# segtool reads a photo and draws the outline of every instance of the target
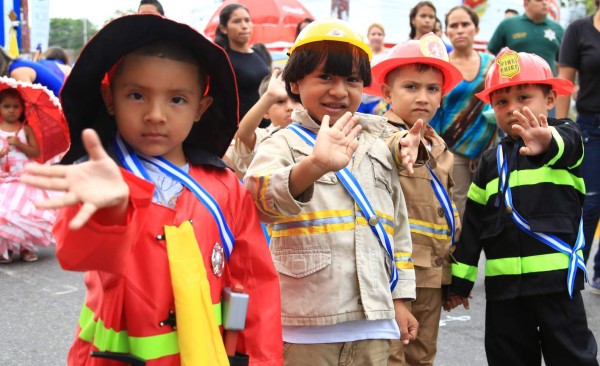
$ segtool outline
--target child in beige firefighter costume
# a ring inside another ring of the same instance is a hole
[[[392,107],[384,116],[388,118],[389,133],[386,139],[399,171],[399,178],[407,205],[413,249],[412,255],[415,267],[417,291],[416,300],[409,305],[420,326],[416,341],[407,345],[393,340],[389,365],[432,365],[436,355],[438,330],[443,302],[443,290],[451,281],[450,254],[452,244],[459,228],[459,218],[451,198],[453,156],[441,137],[427,124],[439,107],[443,96],[462,80],[460,72],[449,63],[445,47],[440,38],[431,33],[418,40],[412,40],[394,47],[386,59],[373,67],[373,84],[367,91],[382,96]]]

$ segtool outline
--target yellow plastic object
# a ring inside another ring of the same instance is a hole
[[[181,366],[207,365],[229,366],[229,362],[218,326],[215,318],[208,279],[202,256],[197,243],[191,223],[187,221],[178,226],[165,226],[165,233],[171,277],[175,300],[178,340],[180,350]]]
[[[349,24],[339,19],[331,18],[326,18],[313,21],[304,28],[298,36],[293,46],[289,49],[288,54],[291,55],[296,48],[309,43],[321,41],[336,41],[349,43],[363,50],[368,56],[370,62],[372,58],[372,52],[368,45],[363,40],[360,34],[355,30],[349,26]]]

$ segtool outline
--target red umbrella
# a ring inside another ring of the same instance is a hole
[[[32,128],[40,149],[40,157],[33,159],[39,163],[43,163],[55,157],[64,155],[70,146],[70,137],[67,123],[61,106],[59,101],[52,92],[42,85],[18,81],[14,79],[6,77],[0,77],[0,91],[9,88],[15,88],[20,92],[25,101],[25,120]]]
[[[259,43],[267,44],[280,41],[290,42],[293,43],[296,37],[296,27],[299,22],[306,18],[314,19],[311,13],[297,0],[225,0],[219,7],[209,21],[203,32],[210,38],[214,39],[216,29],[219,23],[219,14],[222,8],[230,4],[239,3],[245,6],[249,11],[251,19],[254,25],[250,44]]]

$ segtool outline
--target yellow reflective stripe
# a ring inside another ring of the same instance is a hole
[[[460,263],[452,263],[452,275],[456,277],[470,281],[475,282],[477,276],[478,268],[475,266],[471,266],[466,264]]]
[[[420,220],[413,219],[409,218],[409,222],[410,228],[411,233],[417,234],[442,240],[450,240],[450,232],[449,228],[447,224],[437,224]]]
[[[393,236],[394,234],[394,227],[389,225],[387,220],[383,219],[379,221],[383,224],[384,229],[389,235]],[[358,216],[356,219],[358,224],[362,226],[370,226],[370,225],[366,219],[366,218],[362,216]]]
[[[282,230],[278,230],[274,229],[272,233],[272,238],[276,238],[283,237],[316,234],[330,233],[334,232],[347,231],[354,230],[355,226],[354,221],[349,223],[337,224],[324,225],[320,226],[302,227],[292,229]]]
[[[318,219],[333,218],[337,217],[354,216],[355,213],[354,210],[324,210],[322,211],[318,211],[302,214],[296,216],[290,217],[277,221],[277,223],[288,223],[293,222],[306,221]]]
[[[482,204],[480,205],[485,205],[487,201],[486,197],[486,193],[485,189],[481,188],[474,183],[473,182],[470,186],[468,193],[468,198],[477,203]]]
[[[559,253],[554,253],[525,257],[516,257],[487,260],[486,263],[486,276],[513,275],[525,274],[567,269],[569,265],[569,256],[563,253],[557,252]],[[582,256],[582,252],[581,250],[576,253],[580,256]]]
[[[413,262],[397,261],[396,262],[396,268],[400,270],[410,269],[414,269],[414,264]]]
[[[553,169],[549,167],[542,167],[537,169],[520,170],[514,171],[510,173],[509,182],[511,188],[528,185],[533,185],[543,183],[550,183],[558,185],[565,185],[570,186],[585,195],[585,187],[583,178],[576,176],[565,170],[559,169]],[[481,204],[485,204],[490,197],[498,192],[498,178],[496,178],[487,183],[485,191],[486,191],[485,201]],[[475,185],[472,184],[469,193],[469,198],[471,198],[471,191]],[[475,201],[481,203],[480,199]]]
[[[179,353],[177,332],[173,331],[165,334],[143,337],[137,337],[129,336],[126,330],[118,332],[105,326],[103,319],[94,320],[94,312],[84,304],[79,319],[79,325],[81,329],[79,334],[79,338],[92,344],[101,351],[107,351],[119,353],[130,353],[145,360],[149,360]],[[221,303],[213,304],[213,309],[218,326],[222,324],[222,310]]]
[[[222,317],[222,307],[220,302],[216,304],[213,304],[213,310],[216,320],[217,327],[223,324]]]
[[[286,217],[282,213],[271,209],[265,200],[266,192],[269,183],[269,179],[270,175],[266,174],[261,176],[251,176],[249,179],[253,184],[254,187],[255,205],[260,212],[267,216],[279,218],[280,217]]]
[[[551,126],[549,128],[553,138],[554,138],[557,144],[558,149],[557,154],[545,165],[547,166],[551,166],[559,160],[562,156],[564,152],[564,141],[562,137],[558,132],[555,127]]]

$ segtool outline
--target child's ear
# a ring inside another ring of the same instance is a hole
[[[110,85],[102,83],[101,86],[101,94],[108,114],[110,115],[114,115],[114,101],[111,88],[110,89]]]
[[[298,83],[296,82],[290,82],[290,89],[292,93],[300,95],[299,88]]]
[[[205,96],[201,98],[196,115],[194,121],[199,121],[202,116],[204,113],[210,106],[212,104],[213,100],[212,96],[208,95]]]
[[[386,84],[381,84],[381,89],[383,97],[386,103],[390,104],[392,100],[391,91],[391,87]]]
[[[552,110],[550,109],[554,108],[557,98],[557,91],[554,89],[552,89],[548,94],[546,98],[547,98],[547,110]]]

